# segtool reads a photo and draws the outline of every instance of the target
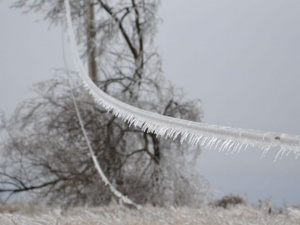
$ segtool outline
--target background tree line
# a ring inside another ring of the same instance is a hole
[[[87,146],[81,131],[72,100],[69,79],[65,70],[59,70],[55,78],[34,85],[38,97],[29,100],[20,105],[9,119],[2,118],[1,127],[4,137],[1,143],[1,154],[5,160],[1,161],[0,178],[0,191],[6,199],[17,193],[27,192],[46,200],[47,203],[70,205],[87,204],[96,205],[105,204],[111,201],[113,197],[109,190],[98,177],[88,153]],[[161,59],[154,45],[154,38],[158,23],[157,12],[159,1],[153,0],[119,0],[115,1],[93,0],[74,1],[71,4],[72,15],[82,56],[88,67],[89,76],[105,92],[129,104],[164,115],[196,121],[201,121],[202,112],[199,100],[190,101],[185,99],[183,92],[164,79],[161,66]],[[176,205],[197,204],[207,196],[208,185],[205,179],[197,175],[192,169],[192,161],[196,160],[201,150],[182,145],[178,142],[160,138],[153,134],[141,132],[138,128],[130,127],[95,104],[77,80],[74,92],[94,151],[106,175],[116,188],[139,204],[150,203],[157,205],[172,204]],[[44,1],[17,0],[13,6],[27,10],[43,12],[47,21],[54,25],[65,24],[64,0]]]

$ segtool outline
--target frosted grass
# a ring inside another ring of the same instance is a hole
[[[109,206],[96,208],[76,208],[65,211],[60,209],[47,209],[49,208],[39,209],[37,212],[25,213],[21,211],[9,212],[5,212],[0,213],[0,225],[17,225],[15,224],[29,225],[41,224],[46,225],[93,225],[122,225],[143,224],[147,225],[172,224],[189,224],[212,225],[255,225],[259,224],[268,225],[282,224],[289,225],[300,225],[300,209],[289,208],[280,213],[269,214],[261,209],[255,208],[252,206],[238,206],[228,209],[218,208],[210,206],[205,206],[201,208],[190,208],[186,207],[176,208],[172,207],[166,208],[151,207],[151,206],[144,207],[145,210],[135,210],[115,204]],[[159,219],[164,217],[164,220]]]

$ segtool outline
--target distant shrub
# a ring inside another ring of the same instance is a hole
[[[273,212],[276,211],[274,207],[273,208],[272,199],[271,197],[269,198],[268,198],[261,200],[257,201],[259,202],[259,208],[265,212],[267,212],[269,214],[275,213]]]
[[[219,200],[215,201],[214,205],[218,207],[221,207],[226,209],[231,206],[240,205],[245,205],[246,203],[245,199],[241,196],[237,195],[228,195],[226,196],[225,196]]]

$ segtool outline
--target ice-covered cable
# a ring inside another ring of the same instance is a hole
[[[138,208],[142,207],[138,205],[133,202],[132,200],[125,196],[114,187],[109,181],[103,172],[93,150],[89,140],[88,136],[84,127],[83,121],[80,114],[75,98],[73,91],[73,86],[72,89],[71,93],[73,102],[75,109],[80,125],[82,131],[85,139],[87,143],[90,154],[91,157],[95,167],[103,182],[110,188],[111,192],[125,203],[132,205]]]
[[[89,140],[86,130],[85,130],[83,121],[74,95],[72,82],[71,84],[71,93],[73,102],[78,120],[85,139],[87,143],[90,154],[95,167],[103,182],[110,188],[111,192],[123,202],[125,203],[133,206],[140,210],[144,210],[146,212],[151,215],[159,221],[163,222],[167,224],[171,224],[163,218],[163,217],[155,215],[150,211],[138,204],[134,203],[131,199],[124,195],[115,188],[109,181],[105,175],[96,157]]]
[[[300,136],[281,133],[267,132],[245,129],[213,125],[189,121],[161,115],[132,106],[120,101],[105,93],[95,85],[86,72],[79,55],[75,38],[70,9],[69,0],[65,0],[65,4],[69,38],[74,62],[85,87],[94,98],[97,103],[104,107],[107,111],[120,118],[132,125],[139,127],[145,132],[150,132],[163,137],[175,138],[180,137],[181,142],[187,140],[193,145],[197,145],[218,149],[222,151],[237,152],[249,146],[257,146],[263,149],[264,156],[270,148],[279,147],[276,158],[283,156],[285,154],[294,153],[297,158],[300,154]]]

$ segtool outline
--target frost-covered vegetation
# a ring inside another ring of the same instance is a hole
[[[70,224],[74,225],[78,224],[82,225],[121,224],[194,224],[217,225],[250,225],[265,224],[273,225],[277,224],[296,225],[300,225],[300,210],[295,208],[287,208],[277,212],[270,213],[263,209],[248,205],[240,205],[226,209],[221,207],[205,206],[199,208],[179,207],[181,208],[167,207],[162,208],[146,206],[139,210],[137,210],[115,204],[108,205],[110,206],[91,208],[85,208],[83,207],[64,210],[57,208],[44,208],[12,206],[1,209],[0,218],[0,224],[5,225],[13,225],[20,224],[24,225],[39,224],[49,224],[65,225]]]
[[[5,205],[0,207],[0,224],[168,224],[300,224],[300,209],[288,208],[278,211],[270,207],[255,207],[248,204],[242,197],[230,196],[210,204],[205,204],[210,198],[211,189],[207,181],[194,172],[193,167],[200,150],[169,139],[165,140],[158,135],[164,136],[167,131],[164,126],[157,126],[143,118],[125,117],[125,119],[143,128],[129,127],[116,117],[121,113],[107,114],[107,108],[112,112],[113,107],[99,107],[84,91],[77,82],[73,91],[69,85],[69,79],[63,77],[72,73],[63,69],[56,71],[61,77],[37,84],[36,89],[39,98],[27,101],[18,108],[10,119],[1,118],[0,126],[8,138],[1,142],[1,154],[5,160],[0,166],[0,191],[7,202],[15,193],[27,193],[33,195],[33,199],[61,207],[46,207],[14,205]],[[157,22],[156,13],[159,1],[154,0],[147,4],[143,1],[130,1],[120,0],[110,4],[100,0],[95,3],[88,1],[77,1],[73,0],[68,18],[70,26],[72,14],[83,57],[88,64],[88,75],[101,90],[122,102],[147,110],[147,115],[155,113],[167,116],[167,120],[175,122],[179,119],[201,122],[202,114],[200,100],[189,101],[185,99],[184,94],[164,79],[162,75],[161,60],[152,44]],[[18,0],[14,6],[34,10],[48,9],[46,18],[53,23],[65,23],[63,1],[53,1],[49,6],[46,1],[38,0],[31,4],[26,0]],[[242,136],[244,132],[232,133],[238,137],[222,141],[216,138],[190,136],[190,141],[202,140],[201,145],[209,147],[218,147],[222,150],[231,149],[238,150],[249,142],[238,144],[234,141]],[[107,187],[108,179],[111,185],[136,203],[142,205],[141,209],[119,205],[113,202],[115,197]],[[281,143],[283,139],[276,134],[267,135],[259,134],[264,142]],[[103,171],[95,169],[91,160],[90,156],[101,164]],[[188,132],[183,133],[177,132],[182,141],[188,137]],[[169,137],[175,136],[176,129],[172,127]],[[224,129],[220,132],[213,126],[213,133],[223,133]],[[74,107],[73,100],[78,102],[78,109]],[[99,171],[103,174],[101,181],[98,176]],[[226,138],[230,130],[225,129]],[[164,125],[164,119],[160,119],[160,123]],[[108,97],[114,102],[114,98]]]
[[[0,132],[3,131],[4,141],[0,140],[0,154],[6,161],[0,163],[0,192],[4,198],[21,193],[29,193],[50,204],[79,206],[88,204],[95,206],[108,204],[114,196],[100,177],[92,162],[89,149],[81,128],[71,95],[74,94],[91,147],[107,179],[115,188],[138,204],[170,205],[195,205],[207,195],[208,182],[197,174],[192,166],[199,155],[201,149],[179,144],[179,140],[164,139],[137,127],[129,126],[93,101],[80,84],[74,81],[74,91],[69,84],[69,78],[78,74],[69,70],[66,64],[66,68],[54,70],[59,77],[36,85],[37,98],[29,100],[18,107],[10,118],[0,118]],[[98,88],[121,101],[145,110],[171,117],[200,122],[202,117],[201,102],[197,100],[187,100],[182,90],[174,86],[164,78],[161,65],[162,63],[153,41],[156,32],[158,1],[153,0],[145,2],[140,0],[96,1],[82,1],[72,0],[70,10],[82,60],[88,64],[88,74]],[[65,28],[66,22],[64,1],[58,0],[50,1],[36,0],[38,1],[16,0],[13,6],[28,11],[40,11],[51,24],[62,24]]]

